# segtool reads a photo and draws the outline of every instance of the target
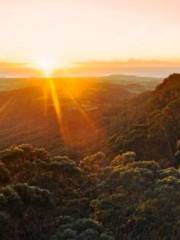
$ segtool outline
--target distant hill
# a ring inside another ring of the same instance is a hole
[[[162,80],[161,78],[143,77],[132,76],[124,75],[108,75],[110,76],[98,77],[70,77],[56,78],[56,81],[59,81],[59,84],[62,80],[65,81],[73,80],[76,81],[80,81],[78,80],[97,82],[97,81],[104,82],[109,82],[111,83],[120,85],[129,89],[127,90],[130,91],[134,93],[142,93],[142,92],[154,89]],[[38,78],[1,78],[0,81],[0,91],[5,91],[22,88],[31,86],[35,86],[40,85],[43,80],[44,82],[44,79]]]
[[[129,90],[135,93],[141,93],[145,91],[154,90],[156,86],[162,82],[162,78],[145,77],[126,75],[108,75],[110,76],[102,77],[102,79],[106,81],[110,81],[113,83],[119,84],[125,86],[129,88]]]
[[[27,84],[25,84],[23,79],[6,78],[1,78],[0,81],[0,91],[7,91],[20,88],[24,87]]]

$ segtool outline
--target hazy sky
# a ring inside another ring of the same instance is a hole
[[[3,60],[7,60],[28,61],[34,58],[38,58],[45,55],[51,58],[55,58],[60,61],[75,61],[91,59],[110,59],[139,58],[178,58],[180,55],[180,0],[78,0],[0,0],[0,14],[1,18],[0,25],[0,55]]]
[[[180,0],[0,0],[0,61],[21,62],[26,62],[31,63],[37,59],[46,58],[52,59],[62,66],[74,62],[94,60],[113,60],[134,58],[137,59],[174,59],[180,58]]]

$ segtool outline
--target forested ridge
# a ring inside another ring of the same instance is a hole
[[[148,159],[155,159],[164,162],[172,161],[176,143],[180,136],[180,74],[172,74],[159,85],[154,91],[141,94],[126,103],[122,106],[119,105],[115,110],[112,109],[111,115],[116,119],[112,120],[107,128],[109,131],[111,146],[115,151],[117,153],[119,149],[128,150],[135,150],[141,160]]]
[[[85,141],[77,154],[77,148],[69,148],[65,152],[61,145],[59,153],[31,144],[18,144],[21,140],[8,147],[0,148],[0,239],[5,240],[142,240],[180,240],[180,173],[179,169],[180,157],[180,74],[173,74],[159,85],[155,90],[138,95],[132,95],[126,96],[126,91],[121,89],[125,97],[123,101],[119,95],[117,100],[114,95],[110,103],[110,92],[97,97],[93,93],[90,99],[95,103],[102,107],[101,112],[95,122],[107,131],[102,132],[89,142],[86,142],[87,134],[83,135]],[[22,115],[19,108],[16,118],[20,119]],[[94,111],[91,119],[96,119]],[[4,120],[1,126],[7,126]],[[42,120],[39,112],[39,123]],[[51,118],[47,123],[53,123]],[[43,128],[49,133],[44,124]],[[1,130],[1,137],[5,134]],[[5,120],[7,112],[3,115]],[[33,102],[31,107],[36,106]],[[7,109],[11,112],[12,108]]]

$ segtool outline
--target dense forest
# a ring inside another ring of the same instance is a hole
[[[69,100],[65,94],[59,97],[63,105],[64,121],[66,133],[66,141],[57,135],[58,127],[50,98],[47,99],[46,119],[44,115],[44,105],[40,94],[41,90],[37,87],[18,89],[1,93],[0,98],[1,107],[0,135],[1,139],[0,166],[0,239],[5,240],[176,240],[180,239],[180,172],[178,168],[180,163],[180,74],[173,74],[163,81],[156,89],[137,94],[120,85],[100,82],[89,89],[87,95],[78,99],[78,106],[81,106],[80,115],[76,108],[77,104]]]

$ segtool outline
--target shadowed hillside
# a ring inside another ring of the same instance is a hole
[[[26,142],[44,146],[53,153],[65,152],[73,150],[81,151],[85,147],[87,152],[92,148],[94,150],[103,146],[101,142],[106,140],[106,130],[101,127],[102,114],[102,110],[115,105],[119,104],[124,100],[133,96],[127,89],[119,85],[114,84],[97,82],[92,84],[88,83],[88,89],[84,87],[82,96],[76,96],[78,90],[70,89],[76,87],[76,85],[70,84],[70,88],[67,93],[66,88],[62,88],[58,81],[56,85],[59,105],[61,109],[61,120],[57,119],[56,111],[50,91],[45,84],[46,83],[41,82],[41,86],[37,86],[9,91],[3,92],[0,93],[1,116],[0,123],[0,146],[3,147],[8,146],[9,144]],[[73,90],[73,96],[69,95]],[[80,83],[82,87],[83,89],[83,83]],[[96,142],[96,146],[92,143]]]
[[[173,74],[163,81],[163,83],[158,86],[155,91],[144,93],[134,98],[124,106],[120,106],[116,111],[118,115],[116,115],[115,125],[112,127],[107,127],[110,129],[112,135],[111,140],[112,145],[111,146],[115,148],[115,151],[131,149],[136,151],[141,159],[159,159],[168,158],[172,160],[176,141],[180,136],[180,74]]]

